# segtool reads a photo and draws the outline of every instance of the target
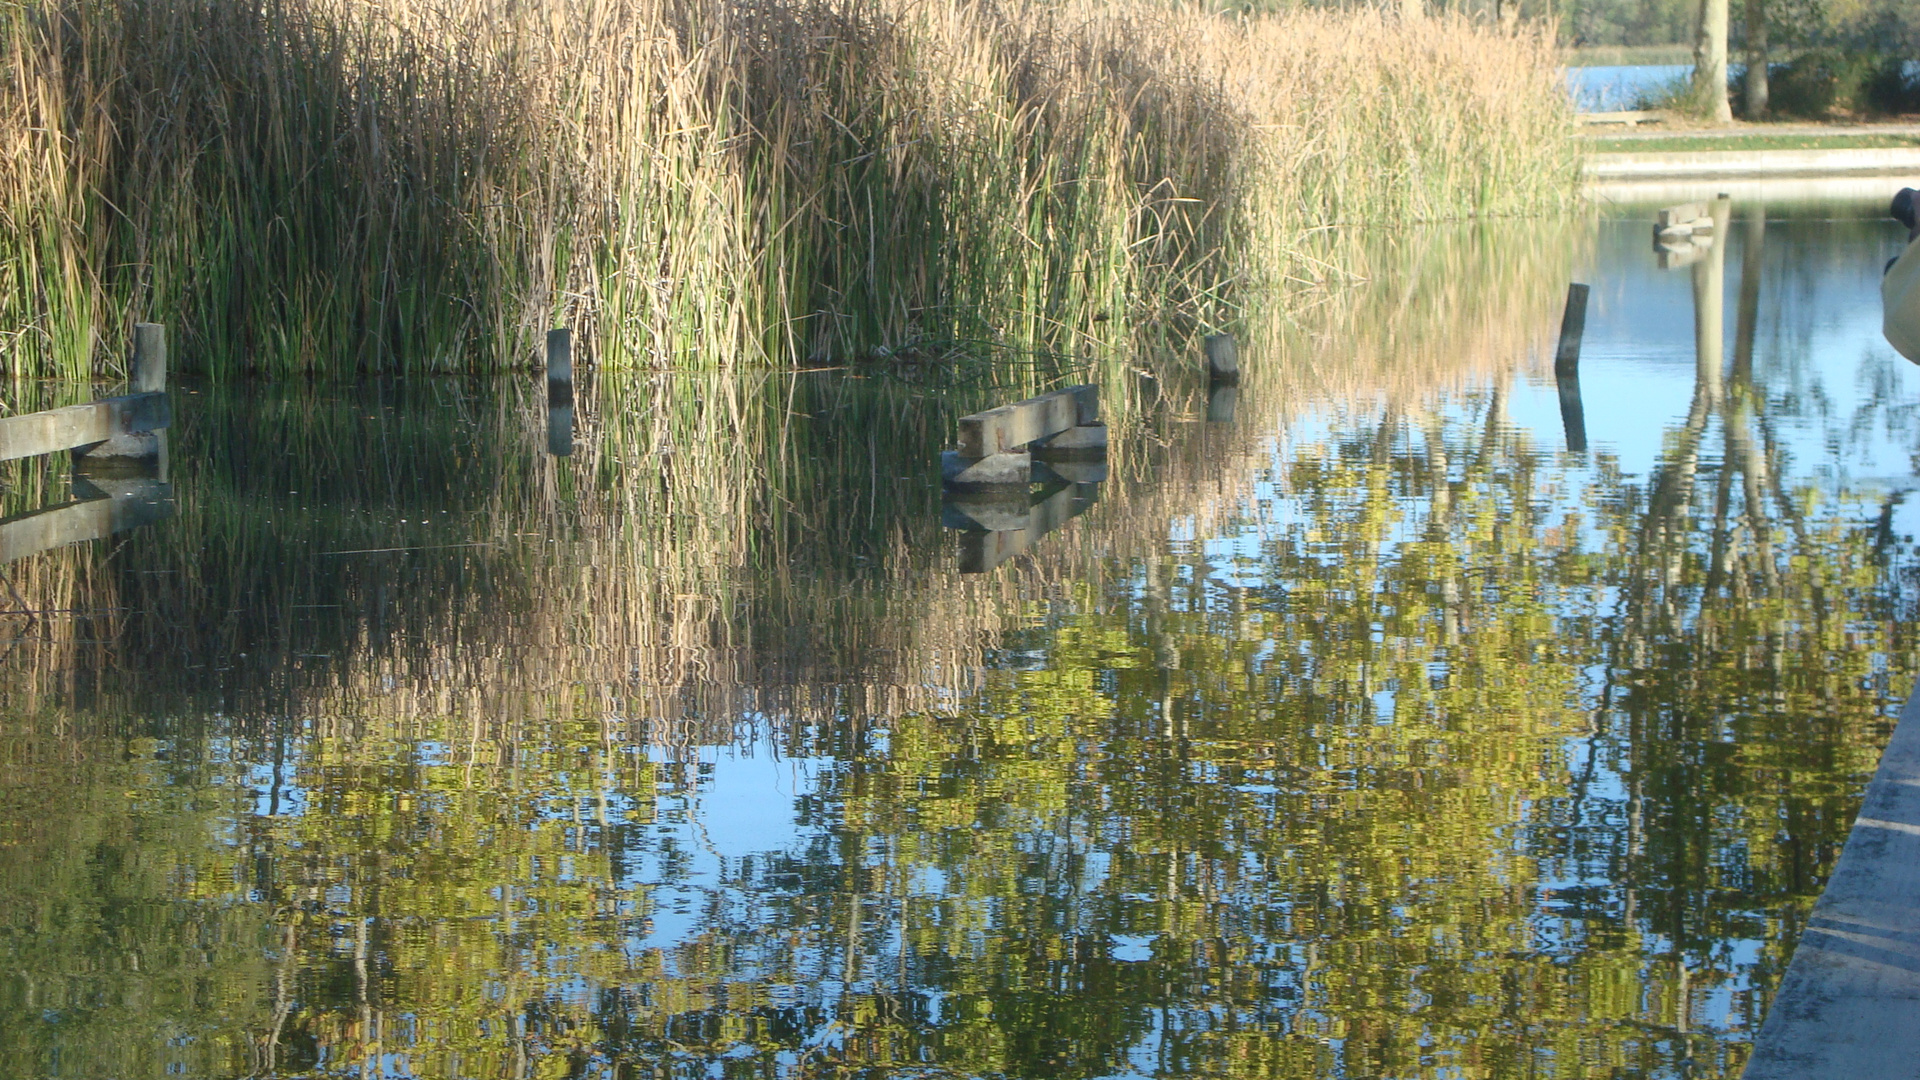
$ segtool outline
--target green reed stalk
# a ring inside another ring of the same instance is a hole
[[[1201,329],[1229,324],[1260,289],[1313,275],[1297,254],[1327,224],[1534,212],[1566,202],[1576,178],[1566,108],[1545,38],[1437,18],[1414,32],[1366,13],[1241,18],[1120,0],[938,0],[452,0],[14,0],[0,11],[0,67],[14,92],[0,109],[0,362],[8,374],[77,377],[114,366],[128,322],[143,317],[174,325],[182,363],[221,376],[494,370],[527,362],[548,325],[578,326],[588,359],[610,366],[723,368],[951,355],[1098,357],[1103,364],[1154,367]]]

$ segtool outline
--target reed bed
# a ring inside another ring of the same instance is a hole
[[[1577,175],[1551,44],[1543,35],[1436,17],[1410,29],[1372,12],[1237,16],[1123,0],[934,0],[394,0],[26,0],[0,8],[0,148],[0,371],[75,378],[115,370],[132,319],[175,326],[178,358],[213,375],[487,371],[525,363],[548,325],[576,326],[588,357],[609,368],[726,367],[984,356],[1003,365],[1036,355],[1151,366],[1195,331],[1230,324],[1258,289],[1328,279],[1313,238],[1328,225],[1534,212],[1564,204]]]

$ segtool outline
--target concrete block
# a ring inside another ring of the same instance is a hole
[[[1104,423],[1095,423],[1077,425],[1037,441],[1030,446],[1030,452],[1049,458],[1073,456],[1085,456],[1104,457],[1108,446],[1108,432]]]
[[[1095,423],[1098,419],[1098,387],[1083,384],[964,417],[959,422],[959,453],[965,457],[981,458],[1022,449],[1032,442],[1078,425]]]
[[[953,490],[963,491],[1011,487],[1027,487],[1032,481],[1032,457],[1025,451],[1000,453],[982,457],[974,457],[952,450],[943,452],[941,461],[943,485]]]

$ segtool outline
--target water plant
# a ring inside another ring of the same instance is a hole
[[[1560,205],[1576,179],[1565,104],[1545,37],[1440,17],[1412,30],[1368,12],[1240,16],[1114,0],[1051,3],[876,0],[397,0],[16,0],[0,8],[0,70],[10,91],[0,115],[0,368],[13,376],[111,373],[131,318],[173,324],[179,359],[213,374],[481,371],[525,362],[547,325],[574,324],[591,359],[622,367],[835,363],[968,351],[1114,357],[1146,364],[1196,327],[1231,322],[1252,288],[1325,276],[1304,251],[1328,224],[1513,213]]]

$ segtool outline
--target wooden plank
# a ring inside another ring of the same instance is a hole
[[[1656,217],[1656,226],[1662,230],[1684,225],[1690,226],[1694,221],[1708,217],[1708,210],[1704,202],[1697,201],[1664,208],[1658,211]]]
[[[959,454],[964,457],[981,458],[1016,450],[1033,441],[1082,424],[1090,424],[1098,419],[1098,387],[1083,385],[1033,397],[1024,401],[964,417],[959,422]]]
[[[104,399],[91,403],[0,419],[0,460],[9,460],[89,446],[125,435],[155,431],[170,426],[170,409],[164,393],[143,393]]]
[[[0,564],[61,546],[103,538],[117,532],[162,520],[173,515],[174,507],[170,484],[153,480],[95,481],[95,492],[106,496],[81,500],[20,515],[0,521]],[[79,483],[75,491],[88,490]]]

